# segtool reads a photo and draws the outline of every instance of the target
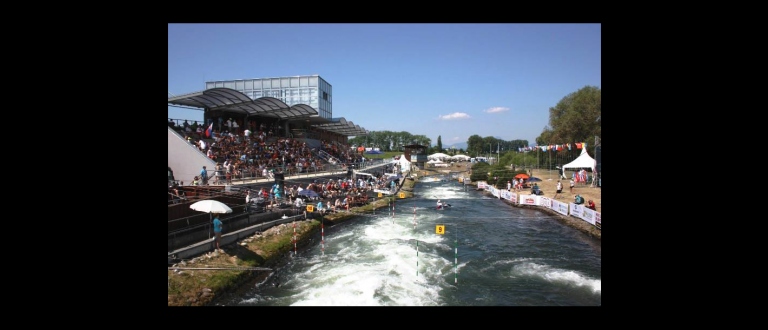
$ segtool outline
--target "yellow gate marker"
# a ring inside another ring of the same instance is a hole
[[[378,192],[378,197],[381,198],[382,197],[382,193],[380,192]]]
[[[403,199],[404,197],[405,199],[405,194],[404,192],[400,192],[399,194],[399,198]]]
[[[309,212],[313,212],[314,208],[314,206],[312,205],[308,205],[307,204],[306,209]]]
[[[437,224],[439,225],[436,225],[436,234],[439,234],[444,235],[445,233],[445,225],[441,224]]]

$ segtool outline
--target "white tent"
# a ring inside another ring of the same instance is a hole
[[[586,148],[582,148],[581,154],[575,159],[571,162],[567,164],[562,167],[563,171],[563,174],[565,174],[565,171],[570,169],[570,170],[574,171],[579,169],[584,168],[592,169],[593,174],[596,164],[595,160],[588,155]]]
[[[442,153],[434,153],[436,154],[428,155],[428,159],[438,159],[442,160],[446,158],[450,158],[452,156]]]
[[[456,160],[469,160],[471,157],[467,155],[454,155],[456,156],[452,156],[451,159]]]
[[[398,160],[393,160],[393,164],[400,164],[400,167],[401,171],[405,173],[405,172],[410,171],[410,167],[411,163],[410,161],[406,159],[404,154],[401,154]]]

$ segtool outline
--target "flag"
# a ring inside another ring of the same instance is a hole
[[[211,123],[209,127],[206,131],[205,133],[206,137],[210,138],[211,136],[212,131],[212,127],[213,123]]]

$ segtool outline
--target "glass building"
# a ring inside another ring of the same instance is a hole
[[[264,78],[218,81],[210,81],[206,82],[206,89],[225,87],[233,89],[243,93],[252,99],[257,99],[261,97],[272,97],[280,100],[290,106],[298,104],[306,104],[317,110],[319,117],[329,120],[332,118],[332,86],[318,75],[310,75],[308,76],[297,76],[270,78]]]

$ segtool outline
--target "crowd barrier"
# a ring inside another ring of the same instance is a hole
[[[571,216],[583,220],[600,229],[601,229],[601,214],[580,204],[570,203],[566,203],[544,196],[529,194],[520,194],[504,189],[498,189],[484,181],[477,181],[477,188],[482,189],[487,191],[495,197],[507,200],[516,205],[527,205],[547,208],[565,216]]]

